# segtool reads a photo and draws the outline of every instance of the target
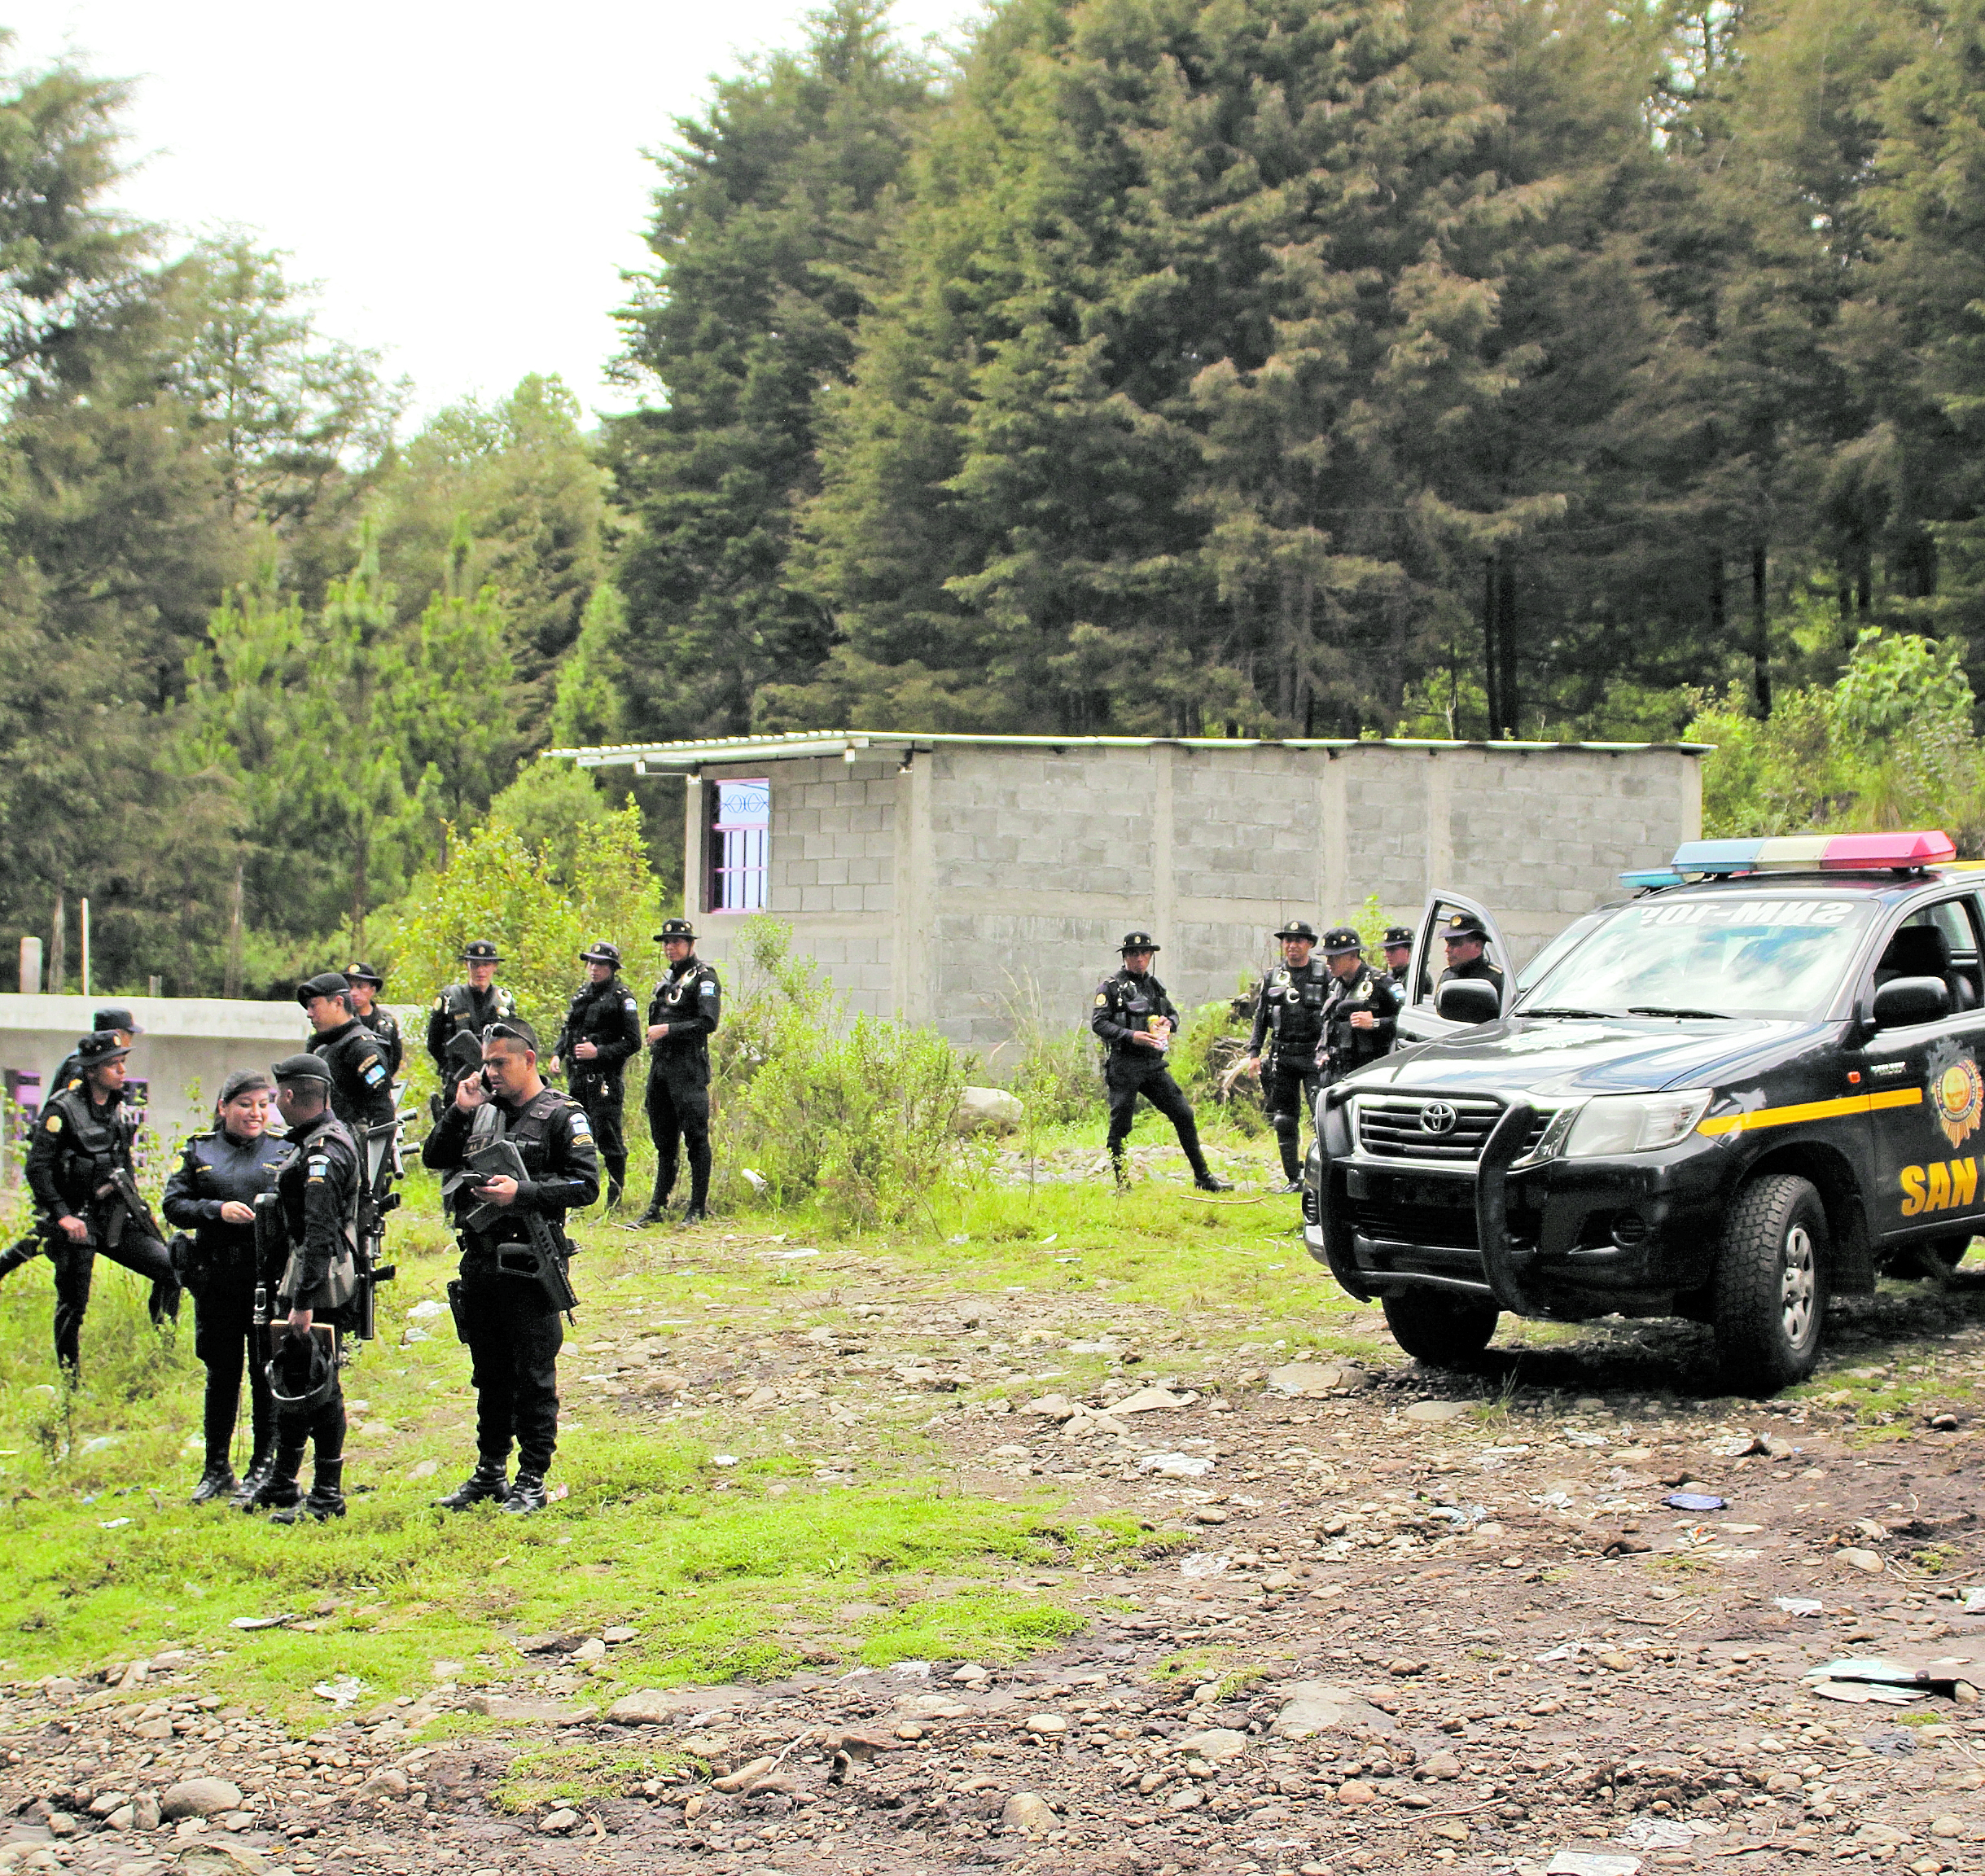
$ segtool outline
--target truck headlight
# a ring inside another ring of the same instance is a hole
[[[1703,1115],[1711,1098],[1711,1090],[1694,1089],[1650,1094],[1597,1098],[1588,1101],[1571,1126],[1564,1150],[1567,1157],[1609,1156],[1655,1151],[1674,1144],[1690,1133]]]

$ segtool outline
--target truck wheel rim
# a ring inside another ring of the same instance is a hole
[[[1813,1322],[1816,1290],[1816,1260],[1811,1234],[1803,1225],[1794,1224],[1786,1235],[1782,1267],[1781,1306],[1783,1329],[1789,1345],[1795,1348],[1802,1348],[1809,1336]]]

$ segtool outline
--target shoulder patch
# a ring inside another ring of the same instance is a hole
[[[719,993],[719,987],[714,978],[704,980],[700,987],[699,994],[708,997],[716,997]]]
[[[445,993],[436,997],[434,1005],[434,1011],[438,1014],[446,1012],[447,1000]]]
[[[59,1115],[50,1114],[44,1124],[46,1130],[52,1133],[59,1132],[61,1129],[61,1120]]]
[[[386,1079],[386,1071],[383,1064],[377,1056],[369,1056],[360,1069],[361,1077],[370,1085],[375,1087]]]
[[[1099,991],[1095,998],[1095,1003],[1097,1006],[1101,1007],[1106,1006],[1110,1001],[1107,993]]]
[[[576,1110],[571,1112],[568,1117],[569,1129],[575,1137],[590,1139],[589,1120],[582,1110]]]

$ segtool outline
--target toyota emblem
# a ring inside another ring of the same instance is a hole
[[[1435,1136],[1445,1136],[1453,1130],[1459,1119],[1457,1109],[1447,1102],[1436,1101],[1426,1103],[1421,1110],[1418,1116],[1421,1127],[1426,1134]]]

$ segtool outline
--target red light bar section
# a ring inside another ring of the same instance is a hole
[[[1820,864],[1822,870],[1863,870],[1886,868],[1913,868],[1935,866],[1956,858],[1955,845],[1943,831],[1900,831],[1838,835],[1829,839]]]

